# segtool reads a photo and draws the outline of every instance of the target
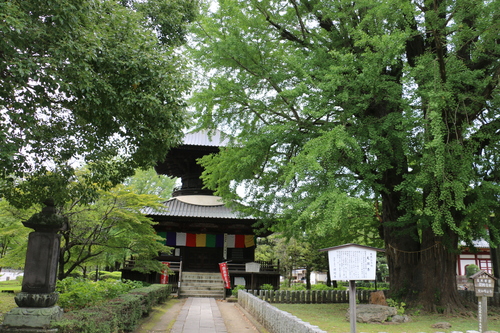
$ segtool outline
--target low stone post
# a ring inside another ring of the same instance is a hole
[[[24,274],[21,292],[15,296],[15,301],[18,306],[5,315],[3,323],[0,327],[0,333],[23,333],[56,332],[56,329],[50,329],[50,321],[59,319],[64,311],[57,305],[58,295],[55,291],[57,276],[57,269],[60,247],[60,235],[56,232],[67,229],[67,219],[57,214],[52,199],[45,202],[46,207],[39,213],[34,214],[31,218],[24,222],[24,226],[34,229],[29,235]]]

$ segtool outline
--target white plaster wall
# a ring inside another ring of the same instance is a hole
[[[4,281],[15,280],[18,276],[22,276],[23,275],[23,271],[17,270],[2,269],[2,270],[0,273],[0,281]]]

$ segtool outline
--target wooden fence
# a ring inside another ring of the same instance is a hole
[[[348,303],[349,298],[349,294],[347,290],[311,290],[293,291],[279,290],[275,291],[265,290],[248,290],[249,293],[267,302],[272,303],[306,304],[311,303]],[[357,297],[360,303],[368,303],[370,295],[373,291],[365,290],[357,290]]]
[[[248,290],[249,293],[267,302],[272,303],[306,304],[331,303],[349,303],[349,294],[348,290],[311,290],[293,291],[279,290],[275,291],[265,290]],[[356,290],[358,303],[368,303],[370,298],[370,294],[375,290]],[[475,295],[474,291],[459,290],[459,295],[466,301],[477,303],[478,299]],[[495,292],[493,297],[488,297],[488,305],[491,306],[500,307],[500,293]],[[383,293],[387,293],[386,289]]]

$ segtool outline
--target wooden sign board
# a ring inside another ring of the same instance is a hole
[[[496,278],[490,274],[484,271],[480,271],[470,277],[474,280],[474,286],[475,292],[477,297],[485,296],[486,297],[493,297],[494,291],[494,286]]]
[[[385,250],[351,243],[343,245],[319,250],[322,251],[328,251],[330,274],[331,280],[376,280],[376,252],[380,252]]]

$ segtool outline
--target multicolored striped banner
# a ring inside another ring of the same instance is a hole
[[[224,247],[224,234],[199,234],[175,232],[158,232],[157,234],[165,239],[165,245],[170,246],[204,247]],[[255,246],[255,235],[227,235],[227,248],[242,248]]]

